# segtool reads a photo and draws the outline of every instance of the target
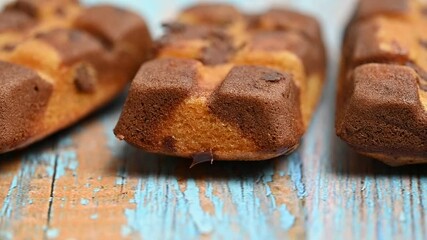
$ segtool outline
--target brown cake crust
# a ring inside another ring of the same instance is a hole
[[[178,17],[176,22],[165,24],[166,33],[156,44],[156,59],[143,65],[132,84],[129,95],[118,123],[114,131],[117,137],[147,151],[183,157],[192,157],[197,161],[226,160],[266,160],[293,151],[297,146],[309,122],[320,94],[324,78],[325,56],[319,26],[315,20],[302,14],[285,10],[273,10],[263,14],[248,17],[238,11],[232,6],[220,4],[201,4],[184,10]]]
[[[197,76],[197,68],[198,62],[194,60],[160,59],[162,60],[147,62],[141,69],[133,81],[133,86],[130,92],[121,117],[115,130],[119,136],[121,132],[133,134],[125,136],[128,141],[136,145],[143,145],[155,147],[156,143],[152,141],[162,120],[165,120],[179,103],[183,101],[189,95]],[[167,139],[163,142],[167,149],[173,148],[173,140]]]
[[[0,15],[0,126],[2,133],[0,137],[0,153],[11,151],[28,145],[72,124],[111,100],[121,92],[137,71],[140,64],[147,59],[151,42],[149,34],[144,21],[134,13],[108,6],[83,7],[75,0],[18,0],[8,5]],[[109,14],[106,20],[104,14]]]
[[[425,88],[427,63],[427,48],[422,44],[427,37],[425,29],[427,22],[427,17],[423,12],[424,7],[421,2],[408,0],[402,1],[382,0],[380,1],[360,1],[359,7],[354,18],[349,25],[344,42],[340,84],[339,83],[336,129],[339,136],[360,153],[376,158],[390,165],[394,166],[427,162],[427,93]]]
[[[0,140],[0,146],[5,149],[13,147],[21,143],[22,139],[28,139],[38,125],[34,124],[42,119],[42,114],[46,109],[49,99],[52,94],[53,88],[52,84],[39,77],[37,73],[30,69],[18,65],[0,61],[0,92],[3,94],[0,94],[0,130],[2,133]]]
[[[286,146],[294,146],[298,144],[300,136],[303,132],[303,126],[300,108],[296,107],[300,105],[299,92],[290,75],[279,72],[269,68],[257,66],[237,66],[230,71],[211,99],[209,105],[211,112],[226,122],[235,123],[241,130],[246,135],[256,143],[260,151],[267,152],[281,151]]]

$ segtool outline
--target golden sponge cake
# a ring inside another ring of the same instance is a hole
[[[142,62],[147,59],[151,44],[149,33],[143,20],[136,14],[110,6],[97,6],[86,8],[80,5],[74,0],[18,0],[8,5],[0,15],[0,153],[9,151],[26,146],[74,123],[106,103],[119,94],[133,77]]]
[[[306,129],[319,98],[323,84],[325,67],[325,54],[319,26],[316,20],[306,15],[286,10],[274,9],[258,15],[246,15],[231,6],[222,4],[200,4],[185,10],[179,15],[176,21],[165,25],[166,33],[156,44],[156,59],[143,65],[133,82],[121,116],[114,131],[117,137],[147,151],[176,156],[192,158],[196,161],[223,160],[266,160],[293,151],[298,145]]]

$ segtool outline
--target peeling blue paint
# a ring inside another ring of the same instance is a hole
[[[0,228],[5,229],[9,227],[13,220],[20,219],[22,216],[23,209],[28,205],[32,203],[32,201],[29,197],[29,193],[31,188],[31,181],[35,176],[36,171],[40,168],[45,168],[49,170],[46,170],[49,178],[52,176],[54,170],[56,155],[50,152],[34,152],[33,154],[23,155],[20,168],[13,178],[8,194],[4,200],[0,214]],[[52,175],[50,175],[50,171],[52,171]]]
[[[294,186],[294,190],[296,190],[298,198],[301,199],[305,198],[307,195],[304,183],[303,184],[302,164],[299,152],[297,152],[288,157],[289,165],[288,169],[288,173],[291,177],[291,181],[293,182]]]
[[[188,179],[186,189],[184,193],[184,197],[189,205],[189,213],[194,221],[198,231],[201,234],[207,234],[211,232],[213,228],[212,223],[211,216],[203,210],[200,204],[201,201],[199,195],[199,189],[193,179]]]
[[[256,239],[274,239],[274,232],[270,230],[268,226],[266,225],[267,221],[267,217],[263,212],[260,207],[260,202],[259,197],[255,196],[254,189],[254,185],[255,179],[253,178],[241,179],[243,180],[235,179],[231,179],[227,181],[227,186],[228,186],[232,201],[234,206],[236,206],[237,216],[233,219],[234,224],[239,224],[242,220],[246,223],[239,226],[243,229],[241,238]]]
[[[281,205],[279,208],[280,215],[280,219],[281,227],[286,230],[290,230],[293,225],[294,225],[295,221],[295,216],[292,215],[287,208],[286,205]]]
[[[173,169],[173,164],[169,166],[162,166],[157,170],[159,166],[146,164],[147,167],[164,174],[153,176],[139,180],[134,199],[135,209],[126,209],[124,213],[128,221],[122,228],[123,237],[135,233],[139,234],[143,238],[182,239],[193,239],[208,234],[215,239],[222,239],[227,236],[236,239],[262,239],[266,237],[276,237],[267,220],[271,216],[262,209],[257,189],[266,191],[266,184],[256,186],[254,178],[236,179],[227,180],[226,194],[222,193],[220,198],[214,195],[212,183],[206,182],[205,195],[211,202],[215,210],[211,214],[201,207],[200,188],[192,178],[186,181],[185,191],[181,191],[178,183],[174,177],[166,173]],[[292,216],[283,205],[279,210],[274,204],[268,204],[273,211],[277,211],[284,221],[289,223],[283,225],[286,231],[292,224]],[[228,198],[233,202],[237,212],[224,211],[224,201]],[[275,172],[267,169],[264,173],[266,183],[272,180],[271,174]],[[234,227],[242,228],[243,232],[233,232]],[[176,231],[171,235],[171,229],[181,229]],[[244,224],[240,224],[244,220]]]
[[[48,176],[52,177],[55,172],[55,180],[59,179],[65,175],[67,171],[72,171],[73,176],[77,176],[78,161],[76,152],[72,149],[73,143],[71,136],[64,136],[59,140],[56,148],[54,153],[45,153],[40,157],[47,159],[46,171]],[[55,167],[55,158],[56,160],[56,170]]]
[[[124,185],[126,183],[126,179],[122,177],[116,177],[115,184],[118,185]]]
[[[270,163],[267,168],[263,171],[262,179],[264,187],[265,187],[266,195],[270,200],[271,206],[270,210],[272,211],[272,210],[276,209],[276,202],[271,190],[270,186],[267,184],[273,181],[274,171],[274,167],[272,163]]]
[[[121,235],[124,237],[128,237],[132,232],[132,231],[130,227],[126,225],[125,225],[121,227]],[[128,211],[127,209],[126,211]]]
[[[56,179],[58,179],[64,176],[65,176],[67,170],[71,171],[73,175],[73,176],[77,176],[77,168],[78,164],[77,155],[75,151],[71,150],[65,150],[61,151],[58,151],[58,157],[56,169],[56,176],[55,174]]]
[[[223,218],[224,203],[222,199],[219,197],[214,195],[213,192],[213,186],[212,182],[207,182],[206,185],[205,195],[210,201],[213,205],[215,210],[215,216],[217,216],[217,220],[221,221]]]
[[[13,235],[12,232],[1,230],[0,231],[0,239],[7,240],[11,240],[13,239]]]
[[[3,205],[1,211],[1,217],[4,218],[10,218],[12,209],[10,205],[11,203],[11,196],[13,192],[14,192],[18,185],[17,180],[17,176],[14,176],[10,186],[6,197],[3,203]]]
[[[90,199],[82,198],[80,200],[80,204],[83,205],[88,205],[90,201],[88,200]]]
[[[57,229],[48,229],[46,233],[48,239],[56,239],[59,235],[59,230]]]

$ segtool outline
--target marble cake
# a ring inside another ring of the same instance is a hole
[[[265,160],[293,151],[298,145],[307,127],[320,96],[324,80],[325,68],[325,53],[319,25],[314,18],[292,11],[281,9],[275,9],[256,15],[245,15],[229,5],[217,4],[200,4],[184,10],[175,21],[164,25],[166,34],[155,43],[155,59],[143,65],[133,81],[129,95],[118,123],[114,131],[118,138],[150,152],[183,157],[192,158],[197,162],[219,160]]]
[[[26,146],[74,123],[116,97],[134,76],[142,62],[147,59],[152,45],[149,33],[143,20],[135,14],[118,8],[103,5],[86,8],[82,6],[75,0],[19,0],[9,4],[0,14],[0,153],[6,152]]]
[[[338,95],[338,107],[336,125],[337,134],[358,152],[372,157],[394,166],[427,162],[427,6],[420,1],[412,0],[380,0],[374,1],[362,0],[354,17],[347,28],[343,46],[341,74]]]

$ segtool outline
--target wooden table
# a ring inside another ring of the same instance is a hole
[[[340,31],[351,8],[352,0],[340,1],[328,0],[320,1],[304,0],[300,1],[288,1],[291,5],[316,14],[323,23],[330,52],[330,76],[323,100],[309,131],[298,151],[291,156],[258,163],[228,163],[216,162],[189,169],[190,161],[159,156],[145,153],[115,139],[111,131],[117,120],[123,97],[72,128],[59,133],[23,151],[0,156],[0,239],[141,239],[284,239],[288,238],[309,239],[426,239],[427,225],[426,213],[427,201],[427,166],[391,168],[375,161],[357,155],[335,137],[333,125],[335,79],[339,55]],[[150,22],[155,33],[159,34],[159,22],[190,1],[164,1],[159,3],[117,0],[112,2],[129,6],[145,14]],[[259,10],[267,6],[268,2],[259,0],[245,5],[245,1],[234,1],[247,8]]]

